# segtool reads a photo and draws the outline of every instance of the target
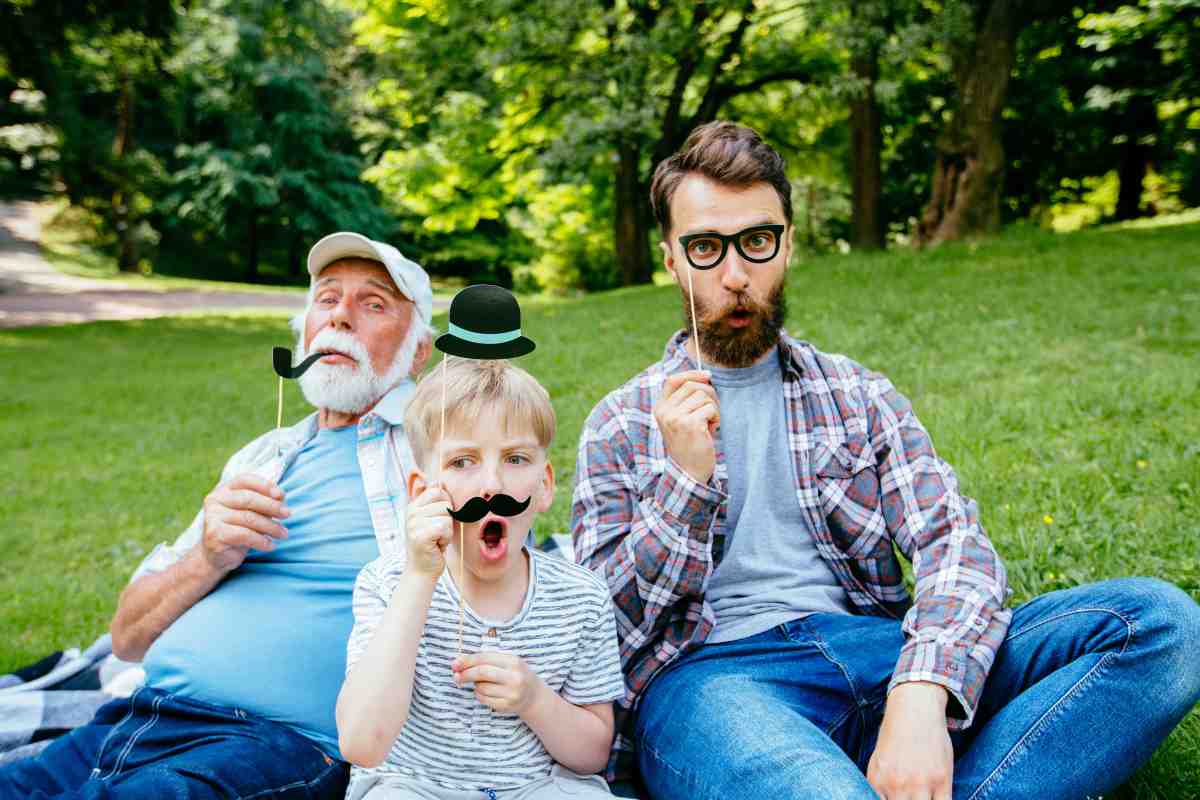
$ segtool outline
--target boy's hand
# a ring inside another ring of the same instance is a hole
[[[407,571],[435,579],[440,576],[445,567],[445,550],[452,538],[452,519],[449,514],[450,498],[441,486],[436,484],[427,487],[408,505],[406,527],[408,558]]]
[[[462,655],[452,661],[451,666],[456,684],[460,686],[473,683],[476,697],[480,702],[496,711],[523,715],[531,708],[544,684],[520,657],[509,653],[494,651],[486,651],[478,653]]]

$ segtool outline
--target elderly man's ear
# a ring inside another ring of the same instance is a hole
[[[426,333],[419,343],[414,356],[412,367],[409,375],[414,378],[421,374],[429,360],[432,352],[432,334]]]

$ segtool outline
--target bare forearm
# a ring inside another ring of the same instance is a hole
[[[340,750],[346,759],[361,766],[375,766],[382,762],[405,724],[411,701],[417,649],[423,632],[436,580],[409,573],[402,576],[367,648],[347,677],[338,698],[336,712]]]
[[[140,661],[157,638],[184,613],[214,588],[226,574],[215,568],[205,559],[197,546],[190,551],[179,561],[161,573],[143,576],[127,586],[120,596],[118,608],[110,625],[114,653],[118,658],[128,661]]]
[[[543,684],[538,697],[522,717],[539,738],[553,759],[574,772],[586,775],[599,772],[607,763],[613,740],[614,730],[611,704],[583,707],[572,704]]]

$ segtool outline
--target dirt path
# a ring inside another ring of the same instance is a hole
[[[95,280],[62,274],[49,265],[41,255],[38,244],[41,224],[39,205],[27,202],[0,203],[0,328],[81,323],[94,320],[140,319],[203,311],[272,309],[296,312],[303,308],[304,298],[298,293],[177,290],[154,291],[136,288],[115,280]]]

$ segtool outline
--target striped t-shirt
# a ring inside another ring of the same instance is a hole
[[[458,654],[459,594],[447,571],[436,585],[416,659],[413,693],[406,723],[383,764],[371,770],[355,767],[351,782],[367,775],[394,774],[457,790],[512,789],[548,776],[554,761],[537,736],[516,714],[496,712],[476,700],[471,684],[459,688],[453,681],[450,663]],[[566,560],[526,548],[530,558],[530,582],[521,609],[508,621],[484,619],[466,606],[463,651],[500,650],[520,656],[540,679],[571,704],[584,705],[609,702],[624,696],[613,608],[606,585],[584,568]],[[358,576],[353,599],[355,622],[347,647],[347,673],[352,669],[369,644],[403,572],[403,558],[395,555],[372,560]]]

